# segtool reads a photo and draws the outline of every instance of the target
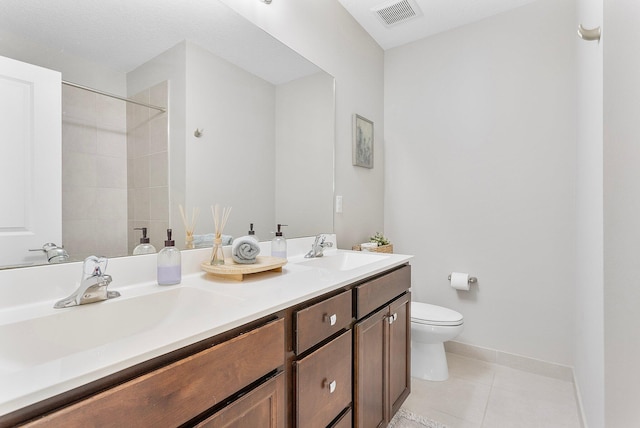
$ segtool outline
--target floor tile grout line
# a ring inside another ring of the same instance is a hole
[[[495,364],[491,362],[492,366],[492,378],[488,396],[487,397],[487,401],[486,401],[480,428],[484,428],[488,407],[493,392],[496,374],[495,371]]]
[[[464,416],[445,410],[427,405],[426,404],[426,408],[435,412],[443,414],[465,422],[465,423],[470,424],[476,425],[478,422],[473,421]],[[473,384],[477,386],[484,387],[490,387],[490,385],[484,384],[479,384],[468,380],[463,378],[450,375],[450,378],[454,377],[459,380],[464,382]],[[412,377],[412,381],[414,378],[420,382],[424,382],[429,383],[435,381],[430,381]],[[436,381],[434,382],[438,383],[441,381]],[[423,415],[423,416],[431,417],[427,415]],[[447,427],[451,428],[453,427],[449,427],[447,424]]]

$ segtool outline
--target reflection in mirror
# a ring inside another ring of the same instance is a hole
[[[210,246],[208,235],[214,231],[210,205],[233,206],[224,234],[237,237],[245,234],[252,222],[259,240],[270,240],[277,223],[288,224],[284,234],[289,237],[312,235],[333,230],[334,83],[333,78],[217,1],[194,4],[159,0],[150,8],[148,2],[133,0],[116,4],[93,1],[6,0],[0,20],[0,55],[62,72],[62,79],[168,109],[164,112],[67,85],[62,86],[62,244],[74,261],[94,253],[110,257],[131,254],[142,234],[134,228],[147,227],[152,246],[162,249],[167,229],[172,227],[177,244],[184,248],[185,232],[179,206],[191,213],[197,207],[200,213],[195,226],[196,241]],[[39,252],[37,262],[46,263],[45,252]],[[27,261],[35,262],[33,251]],[[10,264],[0,259],[0,266]]]

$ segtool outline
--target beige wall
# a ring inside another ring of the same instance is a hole
[[[385,141],[386,145],[385,204],[385,231],[392,236],[399,251],[413,254],[413,299],[456,309],[465,317],[465,329],[457,341],[566,365],[573,365],[575,257],[576,92],[575,79],[575,4],[573,0],[540,0],[517,9],[385,52]],[[451,289],[447,277],[453,271],[467,272],[480,281],[468,293]]]
[[[637,32],[637,26],[640,21],[640,3],[635,0],[604,0],[603,40],[605,45],[604,62],[604,260],[605,426],[609,428],[622,428],[640,426],[640,414],[637,399],[640,394],[640,340],[638,334],[640,330],[640,318],[638,314],[640,266],[640,248],[638,244],[640,209],[640,170],[637,163],[640,158],[640,103],[640,58],[640,36]]]
[[[334,157],[333,149],[335,137],[334,130],[335,117],[334,110],[334,79],[326,73],[321,72],[276,86],[275,203],[275,217],[277,222],[290,224],[285,231],[287,236],[307,236],[313,233],[331,232],[333,228],[333,186],[326,184],[333,182],[334,171],[333,169]],[[298,222],[290,221],[295,218]]]
[[[575,381],[581,397],[585,421],[592,428],[604,427],[604,328],[603,305],[603,109],[603,63],[604,41],[600,43],[584,41],[576,37],[578,61],[578,85],[577,102],[579,118],[578,123],[577,165],[576,274],[575,295],[576,315],[574,365]],[[602,25],[602,0],[578,0],[578,21],[588,28]]]
[[[191,209],[198,206],[201,211],[196,228],[196,234],[214,233],[215,228],[210,206],[216,203],[223,207],[230,205],[233,209],[224,230],[225,234],[236,237],[244,235],[253,222],[259,240],[269,240],[272,236],[269,231],[274,230],[276,221],[273,206],[275,198],[274,172],[275,158],[275,87],[266,81],[192,43],[187,43],[186,102],[186,181],[185,206]],[[205,129],[199,139],[192,134],[197,129]],[[179,216],[174,224],[182,221]]]

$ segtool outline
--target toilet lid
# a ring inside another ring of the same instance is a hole
[[[459,313],[453,310],[435,305],[419,302],[411,302],[411,321],[416,323],[433,325],[454,326],[463,324],[463,316]]]

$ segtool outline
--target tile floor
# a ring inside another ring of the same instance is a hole
[[[534,374],[500,365],[448,353],[449,379],[443,382],[431,382],[412,378],[412,393],[402,406],[408,410],[444,424],[449,428],[580,428],[577,403],[572,382],[565,381]]]

